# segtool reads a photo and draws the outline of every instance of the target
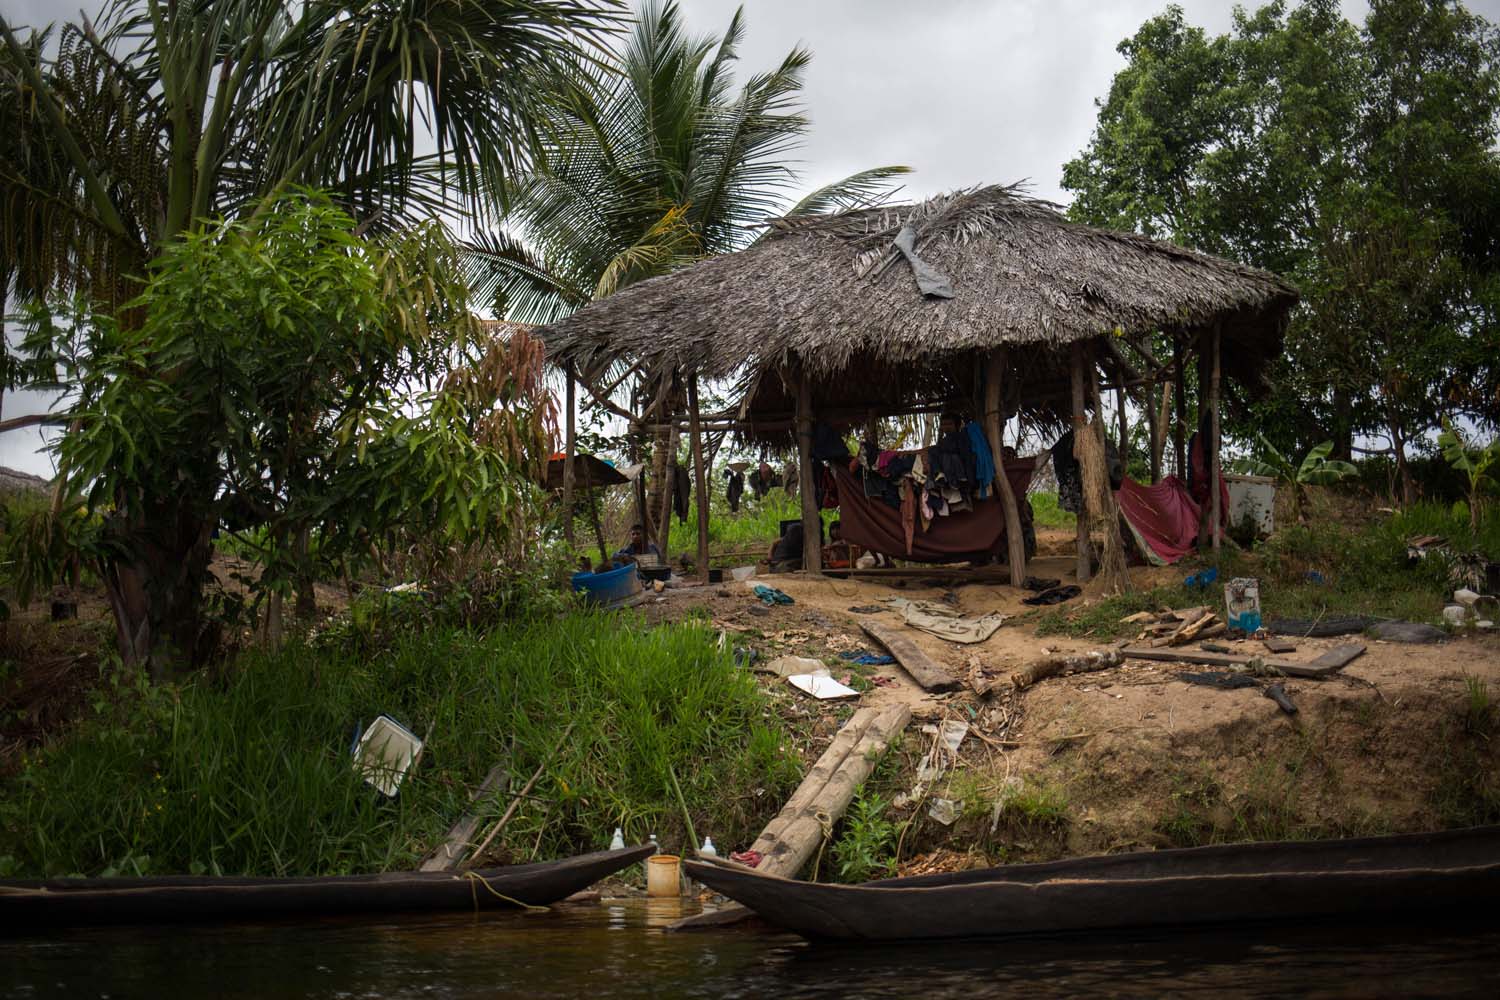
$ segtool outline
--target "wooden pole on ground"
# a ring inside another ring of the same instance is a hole
[[[565,540],[571,550],[574,543],[574,503],[576,439],[575,411],[576,405],[576,386],[573,367],[570,363],[565,368],[566,391],[565,396],[565,441],[562,508]]]
[[[707,581],[709,566],[709,498],[705,471],[700,420],[698,382],[697,372],[692,372],[688,384],[691,448],[694,467],[695,489],[697,501],[697,548],[698,570],[703,579]]]
[[[805,570],[812,573],[821,572],[821,523],[816,494],[812,453],[813,419],[810,379],[800,361],[796,374],[797,405],[796,420],[797,425],[799,488],[801,494],[802,520],[804,537],[803,564]]]
[[[1018,502],[1005,470],[1003,451],[1004,415],[1002,411],[1002,388],[1007,358],[1004,346],[991,350],[985,370],[983,425],[990,446],[995,473],[995,487],[998,491],[1005,518],[1007,541],[1007,554],[1011,585],[1020,589],[1026,576],[1025,540],[1022,531]]]
[[[1084,387],[1083,378],[1084,356],[1082,343],[1074,342],[1071,346],[1070,381],[1071,389],[1073,446],[1074,457],[1080,466],[1080,510],[1077,517],[1076,542],[1076,576],[1080,584],[1088,581],[1092,574],[1088,509],[1082,482],[1081,436],[1088,431],[1084,413]]]
[[[1221,351],[1222,337],[1220,324],[1216,322],[1212,334],[1212,350],[1210,392],[1210,440],[1208,450],[1210,464],[1211,518],[1212,547],[1216,560],[1220,554],[1222,534],[1222,476],[1220,462]]]
[[[502,762],[493,766],[471,798],[469,812],[452,826],[444,843],[421,863],[418,871],[452,871],[459,865],[468,852],[469,844],[481,821],[480,812],[486,800],[493,795],[499,793],[509,781],[507,764]]]
[[[576,723],[570,722],[557,743],[544,759],[526,783],[515,796],[508,807],[480,844],[472,852],[471,857],[476,859],[480,857],[498,833],[502,830],[521,803],[541,777],[547,767],[565,745]]]

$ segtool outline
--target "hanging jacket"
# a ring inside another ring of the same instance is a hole
[[[981,499],[987,497],[996,474],[990,445],[982,428],[978,422],[970,421],[966,428],[975,460],[976,494]]]
[[[745,481],[743,474],[733,470],[727,470],[725,474],[727,480],[726,497],[728,508],[733,514],[738,511],[741,497],[744,491]]]
[[[691,499],[691,478],[687,468],[679,464],[673,464],[673,508],[681,523],[687,523],[689,506]]]

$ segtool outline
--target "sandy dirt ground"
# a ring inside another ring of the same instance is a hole
[[[789,594],[796,603],[765,608],[744,583],[670,590],[643,608],[649,620],[673,620],[698,608],[739,646],[756,649],[762,663],[784,653],[823,659],[833,674],[863,689],[857,704],[875,706],[906,701],[915,715],[907,737],[909,761],[921,755],[921,723],[956,717],[972,725],[950,785],[966,797],[963,821],[914,839],[917,871],[1018,858],[1228,840],[1392,832],[1453,825],[1474,810],[1475,782],[1500,771],[1500,740],[1465,732],[1465,706],[1475,683],[1500,700],[1500,636],[1459,637],[1436,645],[1407,645],[1356,637],[1299,640],[1288,660],[1309,660],[1338,643],[1363,642],[1366,651],[1331,679],[1281,681],[1299,712],[1288,716],[1257,687],[1226,690],[1186,683],[1179,676],[1210,667],[1131,660],[1109,670],[1048,679],[1014,694],[1006,681],[1012,672],[1048,654],[1108,648],[1115,640],[1036,636],[1037,611],[1021,603],[1026,594],[1003,585],[825,579],[794,573],[756,578]],[[858,650],[882,652],[859,628],[864,620],[894,626],[962,683],[976,676],[998,684],[987,698],[965,686],[949,694],[928,694],[897,666],[850,670],[837,653]],[[985,642],[963,646],[904,626],[898,610],[873,610],[892,597],[950,602],[967,615],[1014,615]],[[1002,823],[993,806],[1021,784],[1045,790],[1065,806],[1065,821]],[[764,678],[796,714],[815,719],[805,753],[810,760],[826,745],[846,711],[790,691],[784,680]],[[1033,575],[1072,582],[1072,562],[1056,539],[1029,568]],[[1133,583],[1145,589],[1180,577],[1180,570],[1135,569]],[[1257,640],[1217,640],[1246,655],[1266,655]],[[1092,599],[1086,593],[1063,607],[1081,607]]]

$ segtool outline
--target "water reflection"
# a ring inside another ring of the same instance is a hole
[[[154,996],[281,997],[741,997],[904,997],[941,998],[1109,996],[1500,996],[1500,930],[1445,926],[1256,928],[1209,932],[1163,931],[921,946],[815,947],[789,936],[725,932],[665,934],[658,928],[697,909],[692,901],[630,899],[540,913],[494,913],[357,921],[172,928],[110,929],[0,942],[0,995],[20,997]]]

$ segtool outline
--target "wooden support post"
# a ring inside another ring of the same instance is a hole
[[[1142,391],[1143,407],[1147,421],[1148,445],[1148,465],[1150,481],[1153,485],[1160,480],[1161,474],[1160,424],[1155,393],[1158,387],[1153,385],[1148,385]],[[1166,392],[1166,388],[1160,388],[1160,392]]]
[[[1126,392],[1122,386],[1115,389],[1118,425],[1118,455],[1123,469],[1128,471],[1130,454],[1126,406],[1127,402]]]
[[[565,541],[571,550],[574,543],[574,510],[576,435],[575,413],[576,405],[576,386],[573,367],[570,363],[565,368],[566,389],[565,394],[565,437],[562,508]]]
[[[1071,387],[1073,447],[1075,461],[1080,461],[1080,510],[1077,517],[1076,546],[1076,576],[1080,584],[1088,581],[1092,576],[1091,547],[1089,537],[1089,515],[1083,489],[1081,464],[1080,439],[1083,434],[1091,432],[1086,423],[1084,412],[1085,402],[1083,376],[1084,356],[1082,343],[1074,342],[1071,346],[1070,381]]]
[[[821,572],[821,520],[816,494],[812,453],[813,419],[810,378],[800,366],[796,374],[796,418],[798,449],[798,477],[801,500],[804,538],[803,559],[804,569],[812,573]]]
[[[1005,518],[1007,541],[1007,554],[1011,585],[1017,588],[1022,587],[1026,573],[1025,543],[1019,512],[1019,503],[1006,474],[1003,453],[1004,415],[1002,411],[1002,388],[1007,358],[1005,348],[1001,347],[992,350],[985,366],[983,425],[990,446],[995,473],[995,487],[998,491]]]
[[[1080,458],[1080,472],[1083,483],[1084,505],[1091,521],[1091,530],[1098,533],[1101,539],[1098,577],[1107,592],[1122,593],[1131,589],[1118,508],[1110,478],[1107,460],[1104,410],[1095,367],[1091,353],[1085,355],[1084,373],[1087,391],[1095,417],[1088,430],[1092,433],[1087,452]]]
[[[1175,411],[1175,420],[1173,426],[1175,473],[1185,484],[1187,476],[1185,437],[1186,411],[1185,366],[1186,361],[1180,336],[1173,333],[1173,366],[1175,385],[1174,401]]]
[[[700,417],[697,372],[690,374],[688,386],[690,417],[690,441],[694,471],[695,488],[697,503],[697,548],[698,570],[703,579],[707,581],[709,566],[709,498],[704,463]]]
[[[1212,349],[1210,392],[1210,439],[1207,449],[1210,467],[1211,509],[1211,525],[1212,546],[1216,561],[1220,553],[1222,536],[1222,489],[1220,423],[1221,389],[1221,325],[1216,323],[1213,330],[1211,343]]]

